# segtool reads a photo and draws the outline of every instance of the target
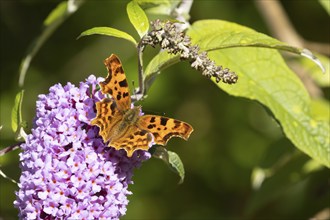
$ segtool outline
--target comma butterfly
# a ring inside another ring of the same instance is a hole
[[[123,149],[127,152],[127,156],[131,157],[136,150],[148,150],[153,144],[166,145],[169,139],[175,136],[180,137],[186,140],[188,139],[193,130],[192,126],[187,123],[171,118],[155,115],[142,115],[141,110],[141,106],[135,106],[131,105],[131,99],[127,81],[121,62],[117,56],[113,54],[105,60],[104,63],[108,71],[108,75],[104,81],[99,83],[103,94],[110,94],[112,98],[105,98],[96,104],[97,115],[90,123],[99,127],[99,135],[102,136],[104,143],[108,142],[108,146],[113,147],[118,150]]]

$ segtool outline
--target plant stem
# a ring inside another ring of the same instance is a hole
[[[138,57],[138,73],[139,87],[137,93],[136,91],[136,95],[139,95],[135,98],[138,100],[142,98],[146,93],[145,89],[144,80],[143,62],[143,53],[145,46],[142,42],[143,42],[142,38],[139,43],[137,47]]]
[[[19,143],[14,143],[16,144],[12,145],[0,150],[0,156],[2,156],[7,153],[14,150],[18,149],[22,143],[25,143],[23,142],[17,142]]]

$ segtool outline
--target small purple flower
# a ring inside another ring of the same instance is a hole
[[[118,219],[126,213],[126,207],[128,203],[127,195],[132,194],[128,189],[128,184],[132,184],[133,169],[140,166],[141,162],[150,158],[150,153],[143,151],[137,151],[131,158],[127,158],[125,150],[118,151],[107,146],[98,135],[98,128],[90,125],[90,121],[95,117],[94,106],[95,102],[99,101],[105,96],[95,89],[98,83],[103,80],[92,75],[85,82],[81,82],[79,88],[70,83],[65,86],[57,84],[50,88],[50,93],[46,95],[39,95],[35,120],[31,134],[27,136],[26,142],[21,146],[23,151],[20,155],[20,165],[22,172],[19,185],[19,189],[16,193],[15,207],[19,208],[19,218],[24,219]]]

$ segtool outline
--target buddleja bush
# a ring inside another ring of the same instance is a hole
[[[189,62],[192,67],[211,80],[222,90],[233,96],[246,98],[257,101],[270,110],[286,136],[297,148],[324,166],[330,167],[329,154],[329,125],[327,121],[320,120],[311,114],[311,100],[304,86],[297,76],[287,66],[279,52],[281,50],[307,57],[318,63],[320,62],[308,50],[294,47],[246,27],[223,20],[201,20],[190,24],[180,16],[180,10],[174,10],[169,14],[173,19],[149,21],[145,10],[150,10],[148,1],[133,1],[127,4],[127,15],[141,38],[136,39],[126,32],[110,27],[96,27],[82,32],[79,38],[91,35],[102,35],[121,38],[136,47],[139,65],[139,86],[132,97],[135,101],[144,98],[157,75],[166,68],[179,62]],[[91,75],[78,86],[68,83],[64,86],[57,84],[51,87],[48,94],[39,95],[36,107],[36,114],[31,132],[26,135],[21,114],[23,91],[17,95],[12,114],[12,127],[21,141],[17,145],[23,150],[20,154],[20,167],[22,171],[14,204],[18,210],[21,219],[117,219],[125,215],[128,202],[127,195],[132,194],[128,189],[134,169],[153,156],[164,160],[180,177],[182,183],[184,176],[183,164],[177,154],[160,147],[154,146],[148,151],[139,151],[129,158],[123,150],[119,151],[108,147],[98,135],[98,128],[89,124],[95,116],[95,103],[106,97],[99,91],[98,83],[104,79]],[[24,60],[21,71],[20,84],[24,83],[25,74],[31,59],[50,33],[66,18],[78,9],[83,1],[68,1],[59,5],[46,20],[46,28],[31,50],[28,58]],[[146,47],[160,48],[159,53],[144,67],[142,63],[143,52]],[[181,8],[177,3],[168,2],[168,8]],[[152,12],[164,13],[164,7],[155,7]]]

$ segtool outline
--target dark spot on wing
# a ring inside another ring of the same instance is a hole
[[[166,125],[168,120],[170,119],[162,117],[161,118],[161,125],[165,126]]]
[[[177,120],[174,120],[174,125],[175,123],[174,129],[178,128],[179,126],[180,128],[181,122]]]
[[[157,133],[156,132],[152,133],[155,139],[157,139],[161,136]]]
[[[128,92],[124,92],[123,94],[123,98],[124,98],[130,95],[129,94]]]
[[[114,112],[114,111],[116,107],[116,105],[114,101],[110,106],[111,111]]]
[[[124,70],[123,70],[122,66],[118,66],[116,70],[116,73],[120,73],[124,74]]]
[[[127,87],[128,85],[126,79],[122,80],[120,83],[119,81],[119,86],[122,87]]]
[[[142,137],[144,135],[149,132],[145,130],[143,130],[139,132]]]
[[[150,123],[154,123],[155,121],[155,117],[151,117],[150,122]]]

